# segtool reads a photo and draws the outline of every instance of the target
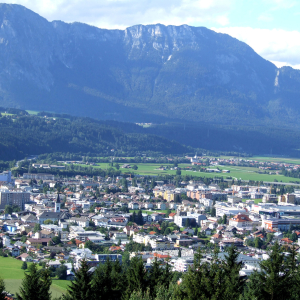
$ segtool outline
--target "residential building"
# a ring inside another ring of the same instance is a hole
[[[235,228],[240,229],[251,228],[253,223],[253,222],[247,215],[243,214],[237,214],[237,215],[230,219],[229,221],[229,225],[232,226],[237,227]]]
[[[45,173],[24,173],[23,175],[23,179],[27,179],[44,180],[54,180],[55,178],[55,176],[51,174]]]
[[[24,210],[25,208],[25,204],[30,202],[30,193],[28,192],[18,191],[14,191],[6,189],[0,189],[0,209],[4,209],[6,205],[15,205],[20,207],[20,210]]]

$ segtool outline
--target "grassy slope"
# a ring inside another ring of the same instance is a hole
[[[21,269],[23,262],[9,257],[5,258],[0,256],[0,277],[4,279],[6,286],[6,290],[11,293],[16,294],[18,291],[24,277],[24,270]],[[58,297],[65,293],[67,286],[69,283],[68,281],[60,280],[53,280],[51,288],[52,296],[54,297]]]

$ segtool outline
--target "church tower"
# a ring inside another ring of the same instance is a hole
[[[55,202],[55,212],[60,213],[61,212],[60,209],[61,204],[59,195],[59,193]]]

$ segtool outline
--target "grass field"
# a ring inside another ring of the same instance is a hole
[[[2,116],[12,116],[14,114],[6,113],[1,113]]]
[[[258,161],[262,161],[275,162],[279,162],[293,164],[300,164],[300,159],[295,158],[291,158],[275,157],[264,157],[256,156],[258,157],[248,158]]]
[[[300,159],[298,158],[294,158],[278,157],[260,156],[247,157],[229,156],[220,156],[220,158],[225,159],[236,158],[236,159],[240,158],[241,159],[258,161],[267,162],[274,162],[285,163],[296,164],[300,164]]]
[[[191,175],[197,177],[207,177],[205,178],[223,177],[225,180],[227,177],[231,177],[237,180],[248,180],[261,181],[274,182],[274,180],[280,182],[285,182],[298,181],[296,179],[282,175],[276,175],[264,174],[256,173],[260,170],[257,168],[238,166],[218,166],[221,170],[225,169],[230,171],[230,173],[213,173],[201,172],[189,170],[181,170],[181,175]],[[135,174],[142,175],[154,176],[165,175],[176,175],[176,170],[157,170],[162,164],[153,163],[137,163],[138,170],[126,169],[120,169],[121,173],[132,172]],[[107,169],[111,167],[109,163],[98,163],[92,167],[96,168]],[[181,169],[192,166],[189,164],[178,164]],[[172,166],[171,164],[163,164],[163,167]],[[298,162],[295,158],[294,163]],[[119,165],[123,165],[120,162]],[[86,165],[80,165],[83,166],[88,166]]]
[[[36,115],[40,112],[39,111],[27,110],[26,110],[26,112],[27,112],[31,115]]]
[[[10,293],[15,294],[18,292],[24,277],[24,270],[21,269],[23,262],[9,257],[3,258],[5,257],[0,257],[0,277],[4,279],[6,287],[6,291]],[[52,285],[50,290],[53,297],[59,297],[66,292],[66,289],[70,281],[58,280],[53,280]]]
[[[223,177],[225,180],[227,177],[231,177],[237,180],[247,180],[262,181],[273,182],[274,180],[286,182],[296,181],[296,179],[282,175],[260,174],[256,172],[260,169],[256,168],[235,166],[218,166],[221,170],[225,169],[230,171],[230,173],[213,173],[201,172],[189,170],[181,170],[181,175],[191,175],[197,177],[207,177],[205,178]],[[126,169],[120,169],[122,173],[131,172],[135,174],[142,175],[156,176],[163,175],[176,175],[176,170],[157,170],[162,164],[148,163],[137,163],[138,170]],[[105,169],[110,168],[109,163],[97,163],[93,168],[98,168]],[[192,165],[189,164],[179,164],[179,167],[184,168]],[[169,164],[163,164],[164,168]],[[85,164],[80,166],[86,166]]]
[[[262,199],[254,199],[254,203],[257,204],[262,202]],[[242,202],[246,202],[246,200],[253,200],[251,199],[243,199]]]

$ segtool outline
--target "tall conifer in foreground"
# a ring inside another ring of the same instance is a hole
[[[293,279],[296,274],[293,269],[293,267],[290,260],[285,257],[284,253],[281,252],[280,246],[276,243],[272,248],[272,250],[270,253],[270,258],[260,263],[261,271],[255,271],[251,276],[245,292],[244,299],[250,300],[254,299],[261,300],[280,300],[291,299],[291,294],[294,289],[294,284]]]
[[[235,247],[233,246],[232,246],[228,248],[228,252],[225,256],[225,260],[222,263],[221,269],[222,268],[224,272],[225,283],[224,284],[224,292],[222,295],[222,299],[238,299],[239,297],[242,293],[244,289],[245,283],[245,279],[240,276],[239,273],[242,268],[243,264],[242,261],[238,261],[239,253]]]
[[[122,298],[124,300],[129,300],[133,291],[141,291],[141,294],[145,292],[147,288],[147,272],[145,269],[142,259],[137,257],[133,257],[131,260],[130,265],[127,271],[126,278],[127,276],[127,288],[125,292],[123,293]]]
[[[97,267],[94,273],[92,281],[92,288],[94,295],[94,299],[101,300],[101,299],[106,300],[118,300],[122,298],[122,294],[126,288],[126,277],[122,270],[122,267],[118,260],[113,262],[108,259],[104,264]]]
[[[63,295],[63,300],[80,300],[93,299],[92,296],[93,296],[91,284],[93,273],[89,272],[89,267],[87,261],[83,259],[80,266],[79,270],[75,273],[75,277],[74,279],[68,287],[67,290],[67,295]]]
[[[6,299],[5,284],[3,279],[1,277],[0,280],[0,300],[4,300]]]
[[[30,266],[30,270],[29,275],[25,273],[25,277],[22,282],[19,293],[17,293],[17,300],[51,300],[50,288],[52,281],[48,270],[42,270],[38,271],[36,263]]]

